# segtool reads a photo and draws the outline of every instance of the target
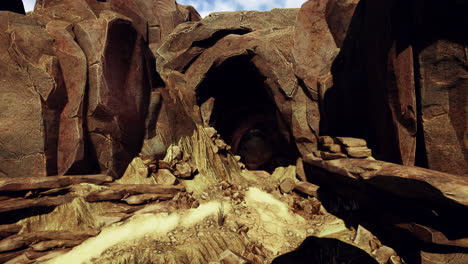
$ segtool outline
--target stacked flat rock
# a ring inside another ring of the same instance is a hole
[[[348,137],[338,137],[334,138],[329,136],[321,136],[319,139],[319,151],[314,153],[316,157],[326,160],[329,160],[345,158],[372,158],[372,151],[367,146],[367,142],[363,139],[354,138]]]

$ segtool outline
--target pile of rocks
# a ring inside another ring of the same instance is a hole
[[[221,137],[221,135],[217,132],[215,128],[211,127],[205,127],[204,130],[208,136],[212,141],[213,145],[212,146],[214,153],[225,154],[226,154],[230,151],[232,147],[225,142]],[[241,156],[237,155],[233,155],[238,164],[241,169],[245,169],[246,165],[242,162],[241,161]]]
[[[336,137],[334,138],[330,136],[320,136],[319,139],[319,149],[313,153],[316,157],[326,160],[338,159],[345,158],[372,158],[372,151],[367,146],[367,142],[363,139],[354,138],[348,137]]]
[[[87,239],[98,235],[102,227],[125,220],[133,214],[150,213],[165,211],[172,211],[197,205],[192,203],[193,199],[185,192],[185,187],[178,185],[168,186],[160,184],[119,184],[113,181],[112,177],[104,175],[85,175],[79,176],[33,177],[0,179],[0,263],[31,263],[47,261],[67,252]],[[88,203],[100,203],[105,209],[102,213],[92,216],[103,224],[80,231],[51,230],[45,231],[29,230],[27,222],[17,221],[39,214],[46,209],[52,210],[58,206],[73,203],[77,197]],[[155,201],[157,206],[143,205]]]
[[[156,159],[150,156],[141,156],[141,158],[145,164],[148,168],[148,177],[150,176],[154,177],[157,183],[164,185],[173,185],[177,183],[177,178],[184,179],[188,179],[195,175],[198,172],[196,168],[190,166],[188,162],[190,158],[190,155],[186,153],[183,153],[180,147],[176,145],[171,145],[167,150],[165,157],[161,160]]]
[[[211,127],[205,127],[204,130],[212,141],[214,145],[213,144],[213,149],[215,153],[218,153],[224,151],[229,151],[231,148],[231,146],[225,143],[220,134],[218,134],[215,128]]]

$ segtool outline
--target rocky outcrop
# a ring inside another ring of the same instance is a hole
[[[416,167],[404,166],[386,162],[364,159],[345,158],[330,160],[322,160],[310,155],[304,158],[305,168],[309,175],[313,175],[310,180],[321,187],[318,191],[317,195],[328,211],[339,216],[349,224],[360,224],[365,226],[391,247],[395,249],[405,261],[420,261],[420,263],[436,263],[440,261],[446,263],[463,263],[468,257],[466,253],[468,229],[464,223],[468,217],[467,203],[468,199],[468,183],[464,177]],[[452,250],[447,253],[443,248]]]
[[[1,31],[3,76],[0,88],[4,95],[0,104],[3,108],[0,118],[2,125],[0,139],[0,177],[15,177],[56,175],[105,172],[117,178],[122,175],[131,159],[139,153],[145,132],[145,124],[151,91],[159,85],[155,82],[154,61],[147,42],[157,46],[162,38],[180,23],[201,18],[192,7],[179,5],[173,1],[157,1],[150,5],[145,1],[51,1],[45,0],[36,2],[35,11],[26,16],[4,12],[0,13],[3,27]]]
[[[463,50],[466,49],[466,39],[461,38],[459,33],[467,24],[467,20],[457,13],[467,8],[465,3],[450,1],[440,9],[435,1],[395,1],[382,4],[370,1],[347,1],[339,4],[335,1],[330,1],[327,16],[330,29],[338,43],[342,43],[340,52],[332,67],[332,72],[334,85],[329,89],[322,100],[323,107],[322,119],[326,120],[323,133],[340,136],[342,135],[365,138],[373,150],[376,158],[407,165],[418,165],[441,171],[465,175],[467,166],[466,125],[464,120],[466,103],[462,94],[466,87],[466,57]],[[347,34],[343,34],[343,24],[336,21],[350,21]],[[350,12],[354,7],[355,13]]]
[[[461,1],[450,0],[442,5],[429,1],[312,0],[305,2],[301,9],[276,9],[266,12],[247,11],[214,13],[202,20],[194,8],[177,4],[174,0],[108,0],[38,0],[32,13],[0,12],[0,194],[0,263],[28,263],[52,260],[61,263],[80,255],[83,261],[123,263],[156,261],[164,263],[199,262],[290,262],[311,261],[325,244],[332,255],[319,255],[333,260],[357,257],[366,263],[466,263],[468,204],[466,172],[466,39],[461,33],[467,26]]]
[[[44,176],[48,174],[54,174],[56,170],[57,148],[59,121],[60,113],[66,101],[61,69],[53,48],[53,39],[37,21],[28,16],[7,12],[0,12],[1,27],[0,32],[0,53],[1,61],[0,65],[2,74],[0,90],[2,94],[0,101],[0,124],[0,177],[23,177],[31,175]]]
[[[162,78],[168,85],[167,89],[179,90],[186,112],[191,112],[193,108],[201,107],[203,114],[197,112],[193,118],[198,123],[206,116],[210,117],[209,125],[214,126],[236,153],[241,149],[244,135],[253,128],[259,128],[277,148],[274,152],[276,156],[290,152],[290,156],[282,159],[295,161],[294,152],[297,147],[303,154],[313,150],[317,143],[319,113],[317,102],[307,99],[308,93],[301,85],[294,73],[294,57],[291,52],[294,36],[294,27],[298,9],[275,9],[269,12],[252,12],[216,13],[209,16],[201,22],[183,24],[174,30],[157,50],[153,50],[157,56],[157,66]],[[206,112],[205,102],[211,102],[210,113]],[[241,68],[244,72],[234,72]]]

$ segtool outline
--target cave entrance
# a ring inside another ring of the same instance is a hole
[[[197,89],[197,104],[201,105],[210,98],[215,98],[209,125],[215,128],[225,141],[232,146],[232,153],[240,155],[247,168],[253,170],[265,170],[271,172],[277,167],[295,164],[298,154],[297,149],[289,143],[290,135],[289,131],[285,133],[280,132],[279,125],[282,121],[270,90],[265,82],[266,78],[262,75],[251,60],[252,56],[245,55],[231,58],[227,60],[219,66],[211,68],[205,79]]]

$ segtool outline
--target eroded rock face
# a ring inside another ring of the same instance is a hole
[[[292,51],[297,9],[275,9],[269,12],[231,12],[211,14],[201,22],[187,23],[179,26],[161,45],[159,49],[153,50],[157,56],[157,66],[162,78],[168,84],[168,89],[179,89],[188,112],[194,107],[202,106],[205,101],[214,99],[214,104],[210,109],[210,113],[203,113],[203,116],[209,115],[212,123],[233,148],[235,152],[243,135],[251,129],[275,127],[269,135],[277,133],[282,137],[285,145],[291,144],[304,153],[315,148],[317,140],[319,114],[318,103],[307,98],[309,92],[304,90],[294,72],[294,58]],[[194,118],[198,122],[203,119],[198,112]],[[240,68],[244,72],[235,72]]]
[[[152,45],[159,45],[161,38],[169,34],[177,24],[187,21],[201,19],[192,7],[179,5],[173,1],[112,1],[106,2],[90,0],[68,1],[43,0],[36,3],[35,11],[26,16],[5,12],[0,13],[2,22],[1,35],[3,75],[1,89],[3,95],[1,100],[0,173],[1,177],[21,177],[35,175],[54,175],[105,172],[116,177],[121,176],[131,159],[139,153],[145,132],[145,123],[152,89],[157,87],[153,56],[148,48],[148,39]],[[162,29],[156,38],[154,28]]]
[[[459,174],[466,174],[467,163],[466,136],[466,98],[463,94],[467,87],[466,80],[466,38],[460,37],[459,33],[468,23],[458,12],[466,9],[466,4],[456,1],[450,1],[441,9],[435,1],[396,1],[381,3],[370,1],[338,3],[330,1],[327,13],[327,19],[331,31],[341,50],[332,67],[333,87],[329,88],[322,99],[323,110],[322,115],[324,133],[340,136],[344,135],[365,138],[374,152],[376,158],[406,165],[418,165],[441,171]],[[337,21],[350,21],[347,34],[343,34],[343,24]],[[354,7],[355,13],[349,12]]]
[[[0,12],[1,25],[0,30],[1,77],[0,90],[2,94],[0,101],[0,161],[0,177],[17,177],[33,175],[46,175],[55,171],[56,152],[52,150],[57,147],[58,130],[60,113],[65,103],[64,90],[61,69],[53,48],[53,38],[34,19],[18,14],[7,12]]]

